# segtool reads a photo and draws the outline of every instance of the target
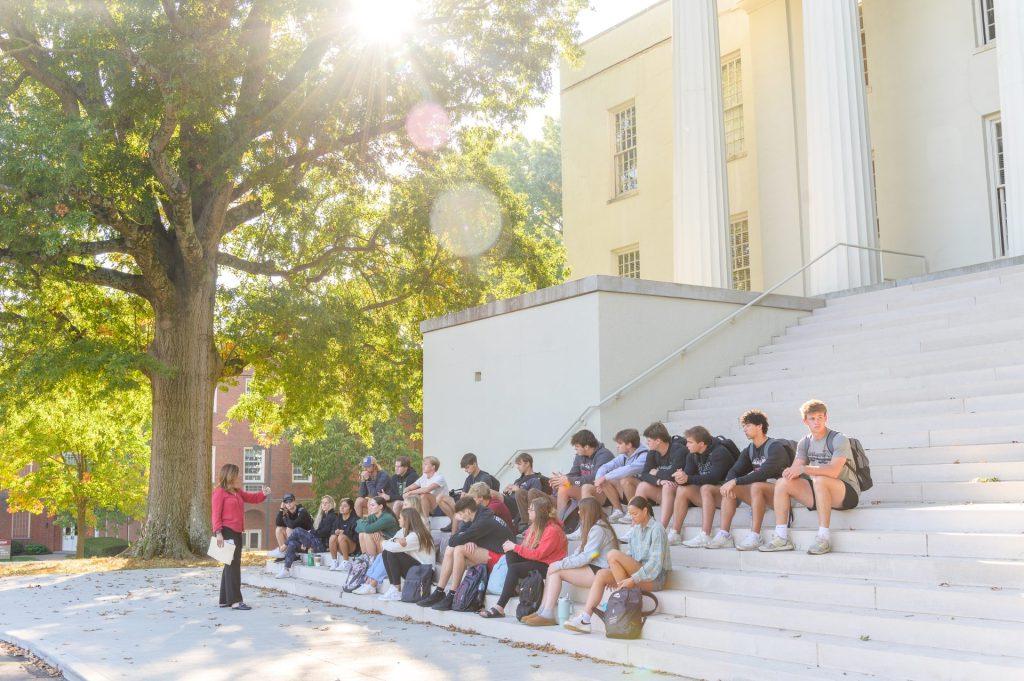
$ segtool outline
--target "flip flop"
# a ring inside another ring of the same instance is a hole
[[[479,613],[480,616],[487,619],[496,618],[501,618],[505,617],[505,614],[499,611],[494,606],[489,609]]]

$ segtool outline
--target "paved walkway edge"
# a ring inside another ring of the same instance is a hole
[[[44,649],[35,641],[23,638],[5,630],[0,633],[0,639],[31,653],[47,664],[59,670],[66,681],[105,681],[109,678],[103,674],[91,669],[89,664],[70,654],[54,653]]]

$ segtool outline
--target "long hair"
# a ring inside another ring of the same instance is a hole
[[[355,506],[354,501],[350,498],[346,498],[339,499],[338,504],[338,513],[341,514],[341,508],[342,504],[347,504],[349,509],[349,516],[355,514]]]
[[[619,544],[618,538],[607,518],[600,503],[594,497],[589,497],[581,500],[578,506],[579,511],[581,539],[580,552],[586,546],[589,533],[595,525],[600,526],[607,530],[614,541],[615,548],[618,548]]]
[[[628,505],[640,510],[644,510],[648,513],[649,517],[653,518],[653,502],[646,498],[641,496],[634,496],[628,503]]]
[[[404,536],[408,537],[412,533],[416,534],[419,539],[419,551],[432,551],[434,546],[431,534],[423,521],[423,517],[416,509],[406,507],[401,510],[401,518],[400,523],[405,531]]]
[[[387,501],[381,496],[377,496],[372,498],[377,505],[382,508],[382,515],[385,513],[391,514],[394,518],[395,517],[394,513],[388,505]]]
[[[230,463],[225,463],[220,469],[218,475],[218,486],[227,491],[232,491],[232,488],[228,486],[230,482],[238,477],[239,473],[239,468],[236,464]]]
[[[403,501],[403,512],[407,507],[415,510],[425,519],[429,518],[424,511],[422,495],[414,495]]]
[[[527,533],[529,537],[530,544],[530,548],[536,548],[539,544],[542,535],[548,524],[554,522],[552,518],[552,511],[553,505],[549,496],[545,495],[536,498],[530,503],[530,507],[534,510],[534,519]]]
[[[323,508],[323,501],[325,500],[329,501],[329,510],[336,510],[336,503],[332,496],[328,495],[324,495],[321,500],[321,504],[318,507],[318,511],[314,520],[313,527],[315,529],[319,529],[322,519],[325,514]]]

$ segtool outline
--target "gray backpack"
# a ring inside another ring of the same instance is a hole
[[[351,561],[351,569],[343,589],[343,593],[350,593],[366,582],[370,562],[365,555],[355,556]]]
[[[858,439],[847,437],[851,447],[852,457],[852,461],[848,461],[847,465],[851,467],[857,478],[859,483],[861,493],[865,492],[873,486],[873,482],[870,471],[870,464],[868,458],[862,445]],[[834,442],[837,432],[830,430],[826,438],[826,448],[831,456],[834,451]]]
[[[657,610],[659,604],[658,600],[652,593],[635,588],[623,588],[612,593],[608,600],[605,611],[598,609],[594,611],[604,622],[607,638],[618,639],[635,639],[639,638],[647,618]],[[643,610],[642,601],[645,596],[654,601],[654,607],[649,610]]]

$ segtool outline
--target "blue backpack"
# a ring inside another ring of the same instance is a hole
[[[477,611],[484,607],[488,573],[486,565],[481,564],[473,566],[466,570],[462,580],[455,592],[451,610],[460,612]]]

